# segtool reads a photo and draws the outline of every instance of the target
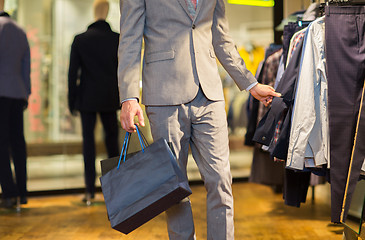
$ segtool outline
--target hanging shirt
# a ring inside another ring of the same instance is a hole
[[[284,57],[283,54],[280,58],[279,64],[278,68],[275,82],[274,87],[274,89],[276,89],[284,73],[285,69],[284,61]]]
[[[283,52],[282,48],[281,48],[272,54],[266,59],[263,71],[262,82],[260,83],[271,86],[273,87],[275,84],[276,77],[281,57]],[[260,121],[264,115],[265,115],[269,108],[269,107],[264,106],[260,101],[259,105],[258,114],[258,120]]]
[[[324,16],[311,23],[307,31],[302,58],[301,70],[298,81],[294,107],[292,118],[292,124],[290,134],[287,162],[287,168],[303,170],[306,157],[309,159],[313,158],[315,166],[327,164],[329,168],[329,131],[327,105],[327,89],[326,66],[324,40]]]
[[[299,31],[294,34],[290,41],[290,43],[288,53],[287,59],[286,66],[288,65],[290,61],[294,51],[295,51],[299,44],[299,43],[304,37],[308,28],[306,27]]]

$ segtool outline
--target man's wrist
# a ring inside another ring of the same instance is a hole
[[[132,100],[138,102],[138,99],[134,97],[130,98],[128,98],[121,101],[121,104],[125,103],[124,102]]]
[[[258,82],[257,82],[250,84],[246,89],[246,91],[250,91],[252,88],[258,84]]]

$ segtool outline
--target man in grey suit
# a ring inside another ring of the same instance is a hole
[[[20,196],[20,203],[23,204],[27,203],[27,192],[26,183],[27,179],[26,164],[27,155],[26,152],[26,145],[23,128],[23,110],[28,106],[28,99],[31,91],[30,78],[30,51],[27,39],[26,34],[10,17],[6,12],[0,11],[0,117],[0,180],[2,191],[2,207],[11,208],[16,204],[16,198]],[[9,156],[13,159],[16,178],[16,182],[14,182],[11,167],[11,162]]]
[[[232,179],[230,171],[228,136],[223,89],[216,62],[216,56],[241,90],[249,90],[252,95],[267,105],[274,96],[280,96],[270,86],[258,84],[253,75],[248,71],[231,38],[228,34],[228,24],[225,15],[224,0],[187,0],[120,0],[121,20],[121,33],[119,47],[119,65],[118,72],[120,99],[122,104],[120,118],[123,129],[130,132],[135,132],[134,117],[138,117],[140,126],[144,126],[142,110],[138,102],[140,98],[140,74],[142,39],[144,39],[144,53],[142,77],[142,102],[146,107],[146,112],[150,122],[153,139],[165,138],[168,142],[172,142],[180,168],[186,174],[189,145],[207,191],[207,239],[234,239],[233,212],[233,199],[231,187]],[[168,231],[170,239],[195,239],[194,227],[190,201],[186,200],[166,211],[167,215]]]

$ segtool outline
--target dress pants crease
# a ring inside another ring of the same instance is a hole
[[[234,239],[233,214],[233,199],[231,187],[232,179],[229,162],[228,132],[226,118],[224,101],[211,101],[206,98],[200,89],[198,93],[193,101],[185,104],[174,106],[147,106],[146,110],[151,126],[152,135],[154,139],[164,138],[168,141],[173,143],[174,151],[178,153],[177,160],[182,171],[186,175],[189,145],[190,145],[193,157],[198,167],[207,192],[207,239],[210,240]],[[190,202],[188,199],[166,211],[169,236],[170,239],[179,240],[195,239],[193,219]]]

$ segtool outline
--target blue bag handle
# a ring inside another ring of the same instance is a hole
[[[137,125],[136,126],[136,131],[138,135],[139,140],[142,150],[142,152],[144,152],[144,148],[146,148],[144,140],[146,140],[142,138],[142,134],[141,134]]]
[[[130,133],[128,132],[126,132],[126,133],[123,144],[121,152],[118,163],[117,169],[119,169],[121,161],[123,155],[125,156],[127,151],[127,147],[129,142]],[[124,160],[125,162],[125,158],[124,156]]]
[[[126,133],[123,144],[121,152],[118,163],[117,169],[119,170],[119,169],[121,162],[122,156],[123,158],[123,162],[125,162],[127,153],[128,145],[129,145],[129,141],[131,133],[127,132]],[[140,131],[137,125],[134,126],[136,126],[136,130],[141,147],[143,154],[146,147],[146,143],[148,145],[147,141],[144,136]]]

